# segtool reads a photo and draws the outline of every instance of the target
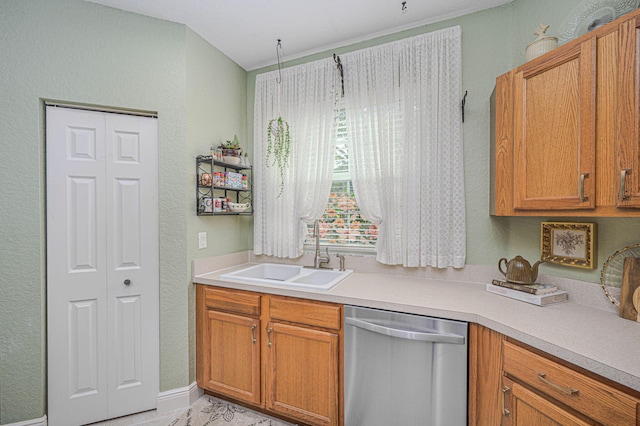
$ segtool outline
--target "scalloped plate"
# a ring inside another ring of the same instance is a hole
[[[606,24],[639,7],[640,0],[583,0],[569,13],[560,26],[558,39],[560,44],[569,41],[586,33],[594,29]]]
[[[620,305],[619,300],[621,291],[624,260],[627,257],[640,257],[640,244],[635,244],[618,250],[607,259],[603,265],[601,273],[601,284],[605,294],[613,304],[619,307]]]

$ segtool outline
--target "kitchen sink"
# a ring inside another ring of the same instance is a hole
[[[256,265],[237,271],[221,275],[220,279],[236,282],[275,286],[283,286],[302,289],[328,290],[343,280],[353,272],[352,270],[340,271],[336,269],[322,269],[306,268],[302,266],[294,265],[265,263]]]

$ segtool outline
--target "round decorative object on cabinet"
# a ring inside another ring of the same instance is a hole
[[[558,38],[544,35],[549,26],[541,23],[537,30],[534,34],[538,36],[535,40],[526,47],[525,53],[527,62],[542,55],[554,49],[558,46]]]

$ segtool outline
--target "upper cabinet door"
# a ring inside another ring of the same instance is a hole
[[[621,24],[619,30],[619,47],[620,51],[618,93],[619,101],[617,131],[617,157],[616,178],[619,182],[616,206],[621,207],[640,207],[640,139],[639,135],[640,117],[640,86],[639,82],[640,74],[640,18],[636,17]]]
[[[514,76],[514,151],[513,165],[514,193],[513,206],[515,210],[563,210],[595,208],[595,158],[596,136],[595,130],[596,74],[596,42],[594,36],[570,49],[563,49],[556,56],[534,61],[521,67]]]

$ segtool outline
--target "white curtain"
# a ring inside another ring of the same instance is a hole
[[[347,129],[352,151],[350,157],[355,196],[364,216],[378,225],[377,260],[386,264],[400,264],[411,267],[464,267],[466,250],[463,157],[461,119],[461,31],[459,26],[343,55]]]
[[[293,258],[302,255],[306,224],[320,217],[325,209],[331,187],[336,137],[335,116],[334,108],[337,84],[335,63],[332,58],[262,74],[256,75],[254,121],[254,253]],[[284,186],[280,195],[280,173],[276,165],[266,163],[267,145],[267,126],[269,121],[281,117],[290,124],[291,148],[288,166],[284,172]]]

